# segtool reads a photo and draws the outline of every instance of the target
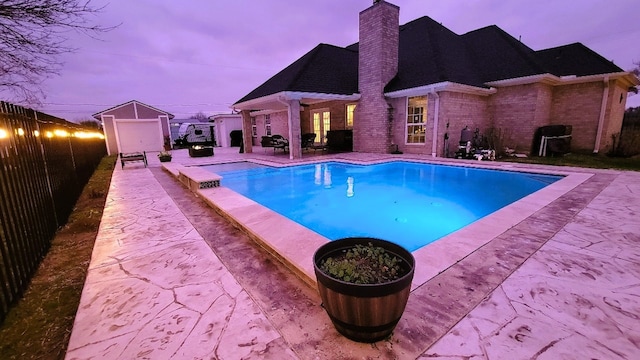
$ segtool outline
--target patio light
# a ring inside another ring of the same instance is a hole
[[[8,132],[5,130],[1,128],[0,129],[0,139],[8,138]]]

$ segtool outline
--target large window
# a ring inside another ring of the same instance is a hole
[[[267,136],[271,136],[272,134],[271,123],[270,114],[266,114],[265,117],[265,135]]]
[[[354,115],[356,104],[348,104],[346,107],[346,128],[349,129],[353,129]]]
[[[426,122],[427,116],[426,112],[427,106],[427,96],[420,96],[418,97],[411,97],[408,99],[407,116],[407,135],[406,140],[407,144],[422,144],[426,142],[425,134],[426,132]]]
[[[250,119],[251,123],[251,129],[252,135],[253,137],[257,137],[257,128],[256,119],[255,117],[251,117]]]

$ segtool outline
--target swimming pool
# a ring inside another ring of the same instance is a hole
[[[390,240],[412,251],[422,247],[550,184],[562,178],[562,176],[482,169],[401,161],[372,165],[357,165],[339,162],[329,162],[278,168],[246,163],[239,163],[204,167],[223,176],[222,185],[227,187],[300,224],[330,239],[352,236],[369,236]]]

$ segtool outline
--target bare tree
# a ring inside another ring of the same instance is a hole
[[[190,119],[195,119],[201,122],[209,120],[208,119],[208,118],[203,112],[199,112],[195,114],[191,116],[190,115]]]
[[[632,73],[639,79],[640,79],[640,61],[636,62],[633,62],[634,65],[636,65],[636,67],[629,71]],[[635,94],[639,94],[638,93],[640,89],[640,85],[638,86],[633,87],[635,88],[631,88]]]
[[[91,120],[90,119],[86,120],[78,121],[80,122],[78,123],[86,128],[90,128],[93,129],[102,130],[102,126],[100,122],[95,120]]]
[[[66,43],[71,31],[77,31],[92,37],[102,32],[110,30],[114,27],[105,27],[89,23],[87,17],[101,11],[103,7],[93,7],[90,0],[0,0],[0,90],[7,91],[15,97],[15,101],[36,104],[44,97],[40,85],[45,79],[58,74],[62,66],[59,55],[77,50]]]

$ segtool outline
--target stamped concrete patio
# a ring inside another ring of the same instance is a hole
[[[308,278],[308,256],[281,255],[280,260],[293,262],[288,268],[270,254],[273,244],[299,230],[284,226],[269,229],[276,239],[262,238],[259,220],[237,219],[232,204],[245,203],[221,189],[191,192],[151,154],[148,169],[135,162],[115,170],[66,357],[70,359],[449,359],[640,359],[640,222],[640,173],[491,163],[485,165],[532,171],[562,171],[576,179],[559,192],[549,191],[542,202],[539,196],[476,226],[477,238],[462,231],[424,253],[414,254],[423,267],[421,278],[415,281],[406,311],[391,338],[374,344],[356,344],[337,334],[320,305],[320,298]],[[238,154],[237,149],[216,148],[214,157],[189,158],[186,150],[175,151],[168,170],[175,166],[249,160],[279,164],[291,163],[287,156],[259,150],[251,154]],[[386,161],[391,155],[351,153],[329,156],[336,159],[359,162]],[[298,245],[295,252],[302,253],[315,250]],[[276,215],[260,213],[259,218],[273,220]],[[242,221],[257,222],[241,231]],[[414,161],[433,159],[405,156]],[[476,163],[458,161],[454,163],[472,166]],[[447,260],[434,266],[439,257]]]

